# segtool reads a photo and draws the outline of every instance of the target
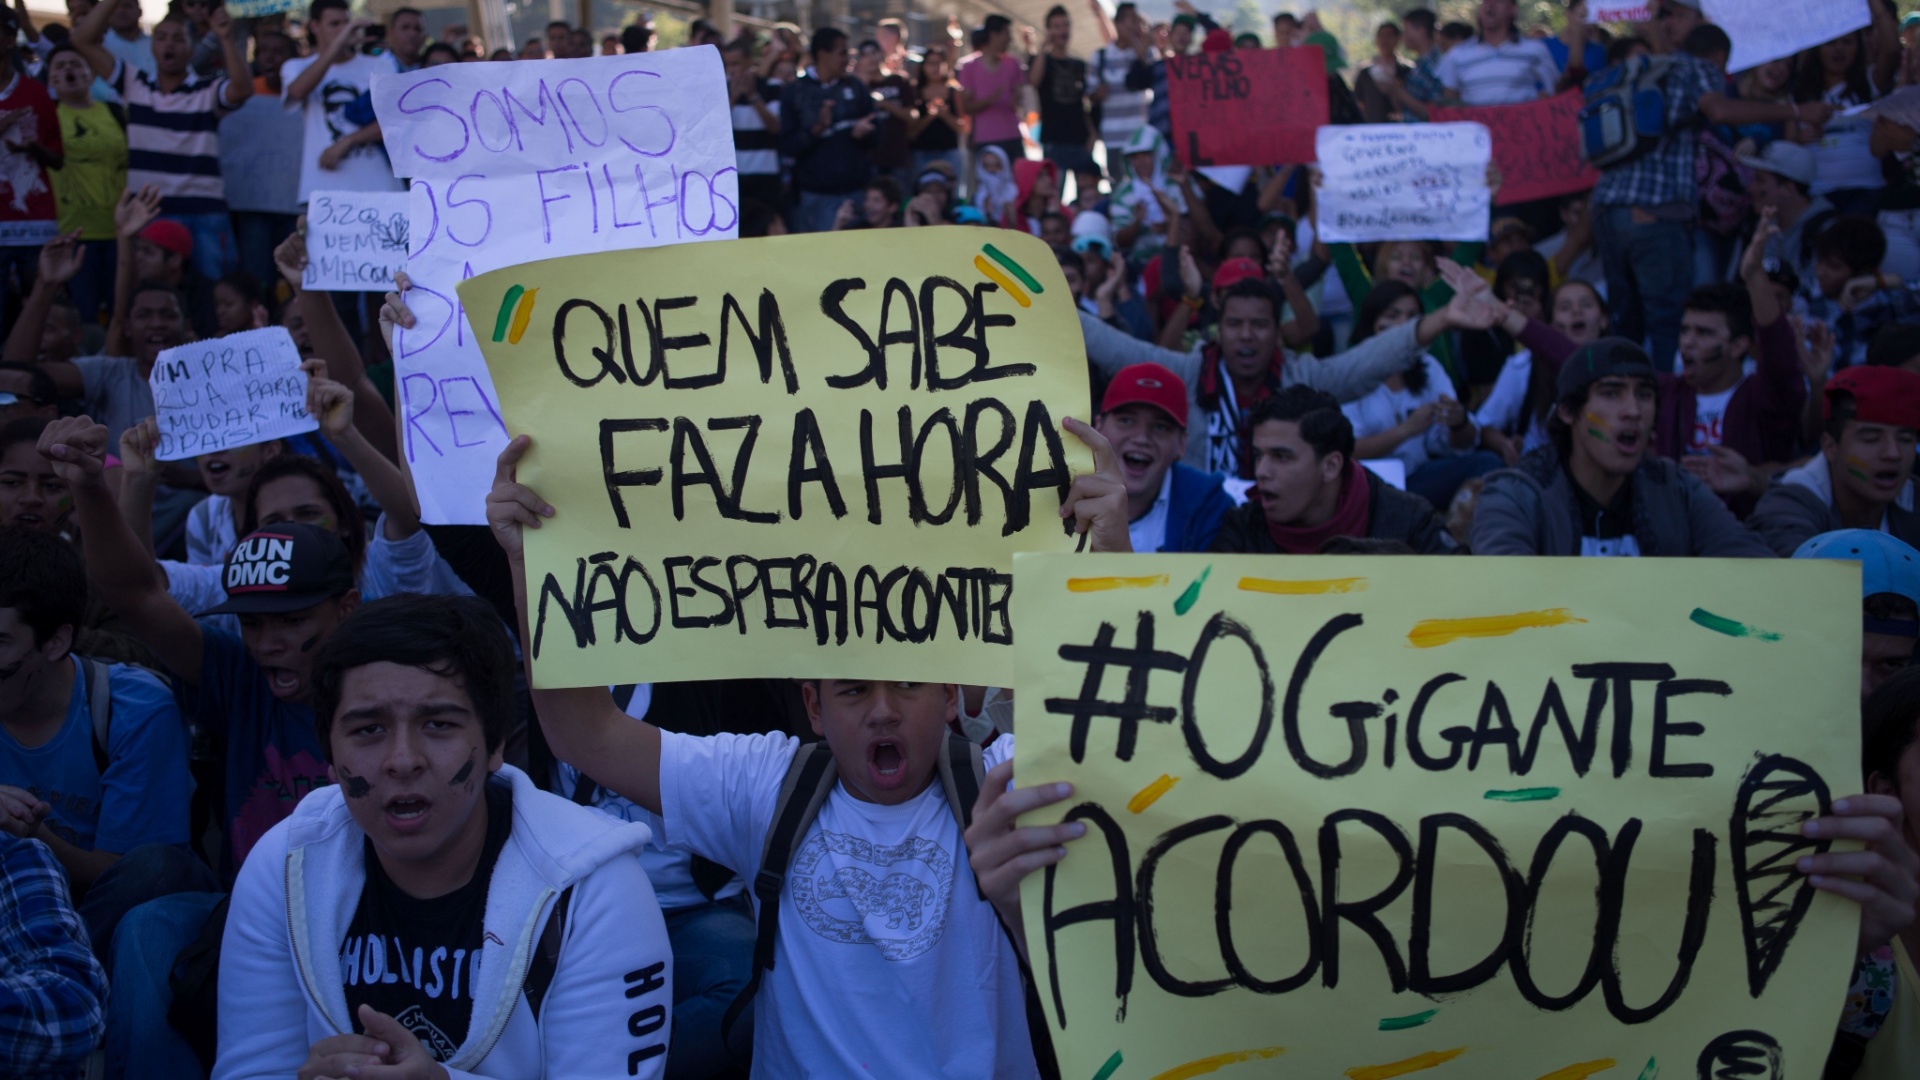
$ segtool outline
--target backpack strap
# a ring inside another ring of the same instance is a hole
[[[729,1006],[721,1021],[722,1036],[725,1040],[755,994],[763,972],[774,966],[780,896],[796,843],[816,817],[837,779],[830,747],[824,741],[802,744],[791,762],[777,798],[772,824],[765,841],[760,869],[751,886],[759,906],[751,979]]]
[[[538,1021],[545,996],[556,973],[572,892],[571,886],[561,892],[554,904],[534,949],[523,985],[523,991],[534,1017]]]
[[[91,721],[93,757],[98,771],[103,776],[109,763],[109,737],[111,718],[110,666],[85,656],[77,656],[88,699]]]

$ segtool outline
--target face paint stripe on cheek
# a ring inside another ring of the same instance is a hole
[[[335,766],[343,781],[342,788],[347,797],[356,799],[365,797],[370,793],[371,785],[366,779],[353,774],[343,766]]]
[[[315,634],[304,641],[299,647],[299,651],[304,654],[309,653],[316,647],[320,640],[320,635]]]
[[[449,781],[449,786],[457,786],[467,781],[474,771],[476,763],[476,753],[470,749],[468,758],[465,763]]]

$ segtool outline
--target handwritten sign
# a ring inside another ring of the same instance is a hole
[[[535,437],[521,473],[560,513],[527,538],[527,581],[535,684],[545,686],[603,685],[614,673],[629,681],[758,676],[878,677],[1004,683],[1014,640],[1008,615],[1013,551],[1071,549],[1057,513],[1074,476],[1091,467],[1090,455],[1061,425],[1066,415],[1087,416],[1089,394],[1077,313],[1055,260],[1039,239],[1005,230],[938,227],[917,230],[844,232],[588,256],[529,264],[472,278],[458,289],[515,431]]]
[[[725,79],[716,49],[703,47],[615,57],[441,67],[374,79],[373,98],[395,174],[411,177],[408,273],[417,327],[395,334],[395,362],[403,445],[425,521],[446,524],[481,524],[496,457],[507,440],[500,398],[459,307],[456,288],[461,280],[503,267],[552,257],[734,237],[738,226],[737,182]]]
[[[304,13],[308,6],[300,0],[228,0],[224,5],[231,16],[236,19],[249,18],[258,18],[278,14]]]
[[[1174,147],[1187,166],[1246,165],[1302,164],[1313,160],[1315,129],[1329,122],[1329,99],[1323,52],[1318,45],[1277,50],[1241,50],[1224,53],[1166,57]]]
[[[1872,19],[1868,0],[1702,0],[1705,16],[1725,31],[1733,43],[1727,70],[1736,73],[1777,59],[1794,56],[1800,52],[1869,25]]]
[[[301,285],[308,291],[386,291],[392,288],[394,272],[405,268],[408,252],[408,195],[400,192],[315,191],[309,196],[306,241],[309,260]]]
[[[300,355],[287,330],[276,326],[200,341],[160,352],[149,379],[160,437],[157,460],[174,461],[316,430],[318,424],[306,409],[307,376],[300,368]]]
[[[1850,117],[1862,115],[1872,118],[1884,118],[1920,132],[1920,87],[1908,86],[1899,88],[1876,101],[1842,110],[1841,115]]]
[[[1858,568],[1838,562],[1474,559],[1437,577],[1424,561],[1386,557],[1019,556],[1016,560],[1018,783],[1072,782],[1072,799],[1023,818],[1022,825],[1078,820],[1088,827],[1060,864],[1025,880],[1021,900],[1033,969],[1064,1076],[1089,1077],[1122,1060],[1126,1076],[1195,1076],[1223,1063],[1275,1059],[1253,1074],[1381,1080],[1452,1062],[1438,1077],[1817,1077],[1828,1052],[1850,977],[1860,911],[1853,903],[1813,890],[1793,864],[1830,844],[1801,838],[1798,825],[1859,788]]]
[[[1592,189],[1599,175],[1579,157],[1577,118],[1584,99],[1578,90],[1526,103],[1485,107],[1434,107],[1431,112],[1433,122],[1465,121],[1483,124],[1491,134],[1493,160],[1502,174],[1502,185],[1492,201],[1500,206]]]
[[[1318,190],[1321,237],[1330,242],[1366,242],[1401,239],[1448,240],[1484,240],[1488,233],[1491,202],[1485,174],[1492,150],[1489,130],[1478,122],[1333,126],[1319,129],[1316,146],[1324,185]]]
[[[1597,0],[1592,7],[1590,18],[1593,23],[1638,22],[1650,22],[1653,18],[1655,5],[1648,0]]]

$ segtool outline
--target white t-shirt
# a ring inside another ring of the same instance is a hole
[[[817,1076],[1036,1078],[1017,957],[990,904],[980,899],[958,826],[937,780],[916,798],[895,807],[863,802],[836,786],[794,852],[781,898],[775,964],[764,976],[755,1000],[754,1078]],[[776,735],[698,737],[662,732],[660,779],[666,844],[710,857],[750,881],[757,873],[780,787],[800,741]],[[1012,737],[1001,737],[984,754],[989,768],[1013,756]]]
[[[1520,349],[1508,357],[1492,388],[1472,417],[1472,422],[1478,427],[1492,427],[1509,436],[1523,434],[1522,453],[1527,453],[1549,442],[1544,426],[1537,417],[1527,411],[1527,401],[1532,369],[1530,350]]]
[[[1413,411],[1444,396],[1451,396],[1452,384],[1443,367],[1430,355],[1423,355],[1422,360],[1427,378],[1422,391],[1394,390],[1383,381],[1361,397],[1342,405],[1342,410],[1353,426],[1356,439],[1364,439],[1389,430],[1403,422]],[[1462,452],[1451,446],[1446,428],[1432,424],[1425,430],[1409,437],[1393,448],[1389,455],[1402,461],[1409,475],[1434,457],[1456,456]]]
[[[1157,552],[1165,545],[1173,470],[1170,465],[1163,477],[1159,493],[1149,510],[1138,519],[1129,523],[1130,539],[1133,552]]]
[[[1733,387],[1718,393],[1696,395],[1695,420],[1689,436],[1687,450],[1692,451],[1703,451],[1708,445],[1720,445],[1723,441],[1723,419],[1730,400],[1741,384],[1737,382]]]
[[[332,143],[359,130],[360,126],[347,119],[346,111],[361,95],[369,92],[373,75],[398,73],[397,63],[389,52],[372,55],[356,54],[342,63],[332,65],[315,88],[301,104],[304,108],[305,124],[298,199],[304,204],[313,190],[395,191],[403,190],[379,141],[357,145],[331,171],[319,167],[320,154]],[[283,85],[289,87],[316,57],[302,57],[286,61],[281,70]]]

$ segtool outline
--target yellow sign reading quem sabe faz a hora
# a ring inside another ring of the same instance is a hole
[[[1860,920],[1854,903],[1813,889],[1794,862],[1825,847],[1799,831],[1835,799],[1861,791],[1858,724],[1859,568],[1846,562],[1783,561],[1023,555],[1017,559],[1017,784],[1071,781],[1074,795],[1021,824],[1077,819],[1088,827],[1059,864],[1024,881],[1021,906],[1037,984],[1065,1076],[1149,1080],[1207,1075],[1381,1080],[1796,1080],[1820,1075],[1846,995]]]
[[[509,430],[535,439],[519,475],[557,508],[556,517],[525,535],[533,678],[542,687],[748,676],[823,676],[1005,683],[1014,641],[1011,562],[1015,550],[1071,550],[1058,511],[1074,476],[1091,468],[1091,456],[1061,423],[1090,413],[1086,360],[1074,301],[1050,251],[1035,238],[1003,230],[938,227],[754,239],[577,256],[516,266],[466,280],[458,292],[496,384]]]

